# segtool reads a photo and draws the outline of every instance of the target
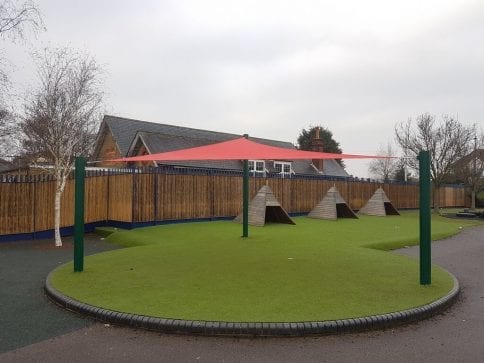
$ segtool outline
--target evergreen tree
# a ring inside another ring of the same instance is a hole
[[[334,140],[332,132],[328,129],[320,125],[318,126],[310,126],[307,130],[303,128],[299,135],[297,141],[298,145],[298,149],[310,151],[311,149],[311,141],[316,135],[316,129],[320,128],[319,129],[319,136],[323,143],[323,151],[330,153],[342,153],[342,149],[340,147],[340,143]],[[340,159],[335,159],[343,168],[345,163]]]

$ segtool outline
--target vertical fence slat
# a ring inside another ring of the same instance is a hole
[[[216,171],[178,172],[168,168],[166,170],[116,171],[91,173],[86,179],[86,223],[110,220],[124,222],[144,222],[168,220],[236,216],[242,209],[242,178],[240,173],[232,172],[221,173]],[[52,229],[54,224],[53,201],[54,203],[55,181],[49,176],[25,177],[21,179],[17,177],[2,176],[0,184],[0,235],[22,233],[28,233]],[[287,211],[299,213],[310,211],[321,199],[330,187],[336,186],[351,208],[360,209],[381,184],[365,181],[327,179],[315,177],[275,178],[250,177],[250,198],[254,197],[258,190],[267,182],[272,188],[275,195]],[[393,183],[381,185],[396,208],[418,208],[418,185]],[[463,187],[443,186],[440,191],[439,200],[441,207],[460,207],[465,205],[465,192]],[[61,226],[73,226],[73,215],[74,185],[73,180],[68,180],[62,200],[61,219]]]

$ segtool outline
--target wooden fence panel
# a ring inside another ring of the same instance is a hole
[[[166,183],[167,183],[166,179],[167,179],[169,175],[163,174],[156,174],[155,177],[156,177],[155,190],[157,196],[156,200],[155,211],[155,220],[160,221],[166,219],[164,210],[165,198]]]
[[[66,185],[61,200],[61,215],[60,226],[63,227],[72,226],[74,223],[74,204],[75,184],[73,179],[66,181]],[[55,186],[55,182],[54,183]]]
[[[347,197],[344,197],[346,201],[352,209],[357,210],[361,209],[369,199],[374,191],[374,187],[371,184],[365,183],[350,182],[349,185],[351,192]]]
[[[213,217],[234,216],[239,214],[242,209],[242,178],[235,176],[213,176]]]
[[[111,220],[125,222],[133,222],[133,174],[123,174],[121,175],[110,175],[106,176],[108,179],[108,219]]]
[[[286,211],[291,210],[293,210],[292,200],[293,202],[293,200],[291,195],[292,191],[290,184],[290,180],[286,178],[282,179],[279,180],[281,180],[281,184],[282,194],[284,197],[281,203],[283,207]]]
[[[440,188],[439,206],[443,207],[456,206],[463,205],[459,203],[465,199],[464,188],[456,188],[445,186]]]
[[[210,218],[212,215],[212,196],[211,189],[210,176],[202,175],[195,178],[193,187],[194,188],[193,211],[193,218]]]
[[[191,218],[191,214],[193,210],[193,197],[194,193],[193,188],[193,179],[196,177],[192,175],[167,175],[164,181],[164,186],[162,190],[163,198],[163,219],[167,220],[180,219],[186,219]]]
[[[300,191],[302,190],[302,186],[304,182],[304,180],[300,179],[293,179],[289,185],[290,185],[290,189],[291,205],[292,206],[291,210],[295,212],[300,212],[301,208],[301,204],[302,198]]]
[[[340,193],[350,208],[355,209],[360,209],[363,204],[364,197],[363,194],[363,189],[358,183],[350,182],[337,182],[336,186],[340,192]]]
[[[33,227],[32,213],[33,197],[33,189],[29,183],[11,183],[13,184],[2,183],[0,186],[0,234],[9,234],[22,233],[27,229],[32,229]]]
[[[54,205],[55,181],[44,181],[36,183],[35,199],[34,219],[35,217],[35,228],[31,231],[25,230],[25,232],[40,231],[48,230],[53,228],[54,224]]]
[[[157,196],[155,193],[155,182],[156,174],[153,173],[149,174],[144,173],[142,174],[133,174],[133,181],[134,182],[133,189],[133,221],[138,222],[151,221],[155,220],[155,199]]]
[[[125,174],[113,174],[89,176],[86,181],[85,219],[87,223],[108,220],[124,222],[138,222],[235,216],[242,210],[242,180],[241,176],[221,175],[170,174],[154,173],[132,173]],[[418,208],[418,185],[408,184],[385,184],[353,181],[293,178],[289,179],[250,177],[249,199],[252,199],[260,188],[267,183],[272,188],[277,199],[288,212],[300,213],[309,212],[323,197],[331,187],[335,186],[352,209],[360,209],[380,185],[397,209]],[[52,229],[54,225],[54,202],[55,180],[42,181],[38,178],[28,182],[0,182],[0,235],[41,231]],[[61,203],[61,226],[73,226],[74,204],[74,180],[68,180]],[[440,207],[459,207],[465,205],[465,193],[462,187],[445,186],[441,188],[439,197]]]
[[[296,212],[294,213],[303,212],[306,208],[306,202],[309,198],[309,200],[314,199],[318,189],[317,180],[292,179],[291,182],[291,199],[292,209],[286,210],[289,212]]]
[[[86,223],[107,220],[109,212],[109,205],[108,201],[109,197],[108,188],[108,176],[94,176],[86,178],[85,183],[85,219]]]

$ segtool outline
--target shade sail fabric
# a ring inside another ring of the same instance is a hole
[[[145,161],[170,161],[193,160],[255,160],[259,159],[272,160],[320,159],[352,159],[375,158],[385,158],[387,157],[377,156],[346,154],[316,152],[310,151],[303,151],[295,149],[290,149],[265,145],[241,137],[237,139],[222,142],[203,146],[154,154],[145,155],[115,159],[109,161],[122,161],[126,162]]]

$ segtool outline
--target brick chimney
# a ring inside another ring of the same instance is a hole
[[[319,152],[323,152],[323,141],[320,137],[320,129],[321,128],[317,127],[314,132],[314,134],[311,140],[311,150],[314,151]],[[324,169],[324,160],[322,159],[314,159],[313,158],[312,163],[314,166],[318,171],[318,172],[322,173]]]

